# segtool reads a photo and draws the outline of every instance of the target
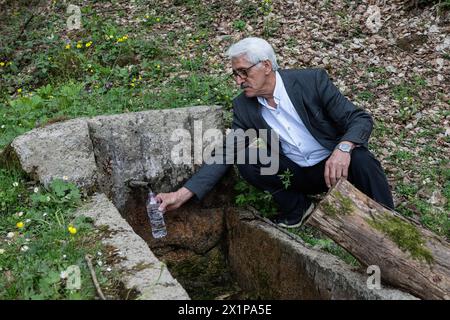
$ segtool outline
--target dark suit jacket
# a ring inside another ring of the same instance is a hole
[[[306,69],[302,70],[279,70],[289,97],[305,126],[321,145],[332,151],[340,141],[349,141],[367,147],[369,137],[372,131],[373,123],[371,116],[366,112],[358,108],[342,95],[329,78],[325,70],[321,69]],[[233,118],[232,129],[267,129],[270,133],[271,129],[262,116],[261,107],[256,98],[249,98],[243,92],[233,100]],[[226,164],[203,164],[199,171],[186,182],[184,186],[193,192],[199,201],[209,192],[232,165]],[[266,144],[270,149],[270,134]],[[278,148],[282,154],[281,147]]]

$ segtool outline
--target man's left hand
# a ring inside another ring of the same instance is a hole
[[[351,157],[350,153],[342,151],[338,149],[335,149],[332,154],[326,162],[324,176],[327,187],[330,188],[336,184],[338,180],[342,177],[347,178],[349,165],[350,165]],[[354,145],[352,142],[343,141],[342,143],[350,144],[353,149]]]

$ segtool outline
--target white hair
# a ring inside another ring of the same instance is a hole
[[[265,40],[260,38],[254,37],[249,37],[241,40],[234,44],[227,50],[226,54],[230,59],[242,56],[245,56],[250,63],[255,64],[261,61],[270,60],[272,64],[272,70],[276,71],[279,67],[277,63],[275,53],[271,45]]]

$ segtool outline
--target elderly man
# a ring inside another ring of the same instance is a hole
[[[279,164],[278,173],[271,175],[263,175],[260,170],[262,166],[261,162],[237,164],[238,169],[243,178],[256,187],[271,193],[280,210],[280,214],[275,217],[274,222],[283,227],[296,227],[302,224],[313,208],[311,201],[306,195],[324,192],[333,185],[342,177],[346,178],[360,190],[376,201],[389,208],[393,208],[393,199],[384,172],[379,163],[368,149],[368,141],[373,125],[371,116],[348,101],[333,84],[324,70],[320,69],[288,70],[279,70],[274,51],[270,44],[261,38],[244,38],[230,47],[227,54],[231,60],[234,79],[243,92],[233,100],[233,122],[232,129],[267,129],[276,133],[279,138]],[[179,207],[193,196],[202,199],[209,192],[225,173],[230,166],[229,164],[203,164],[200,170],[176,192],[159,194],[158,198],[162,201],[160,210],[169,211]],[[289,187],[283,184],[282,174],[287,172],[291,175]]]

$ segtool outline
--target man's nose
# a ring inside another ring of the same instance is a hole
[[[235,80],[237,85],[239,86],[246,81],[239,76],[236,76]]]

